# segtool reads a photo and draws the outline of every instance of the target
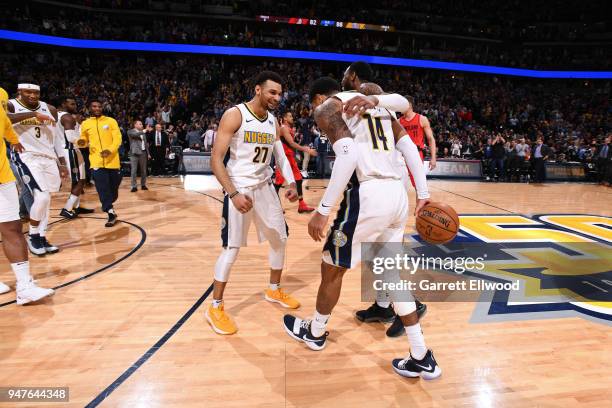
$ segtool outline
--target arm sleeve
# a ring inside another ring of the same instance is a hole
[[[333,144],[333,149],[336,155],[330,180],[323,196],[318,206],[317,211],[323,215],[329,215],[338,198],[342,193],[356,169],[358,156],[356,144],[352,138],[345,137],[337,141]]]
[[[377,106],[388,110],[392,112],[399,112],[403,113],[407,111],[409,107],[409,103],[406,98],[398,94],[385,94],[383,95],[375,95],[379,102]]]
[[[417,148],[413,141],[412,141],[408,135],[403,135],[396,144],[396,149],[401,152],[414,179],[418,198],[421,199],[426,199],[430,197],[426,180],[424,167]]]
[[[275,140],[273,147],[273,152],[278,165],[282,174],[286,181],[290,184],[295,182],[292,170],[283,148],[281,140]]]
[[[55,125],[53,128],[54,138],[53,143],[55,152],[58,158],[63,158],[64,156],[65,143],[64,136],[59,127],[59,126]]]

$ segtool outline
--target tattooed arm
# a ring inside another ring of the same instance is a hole
[[[353,141],[353,137],[342,116],[342,103],[338,98],[330,97],[315,110],[315,120],[319,128],[329,139],[332,144],[336,156],[330,180],[323,196],[316,211],[308,225],[309,234],[315,241],[319,241],[325,237],[324,230],[327,224],[331,210],[354,174],[357,166],[358,158],[357,144]]]

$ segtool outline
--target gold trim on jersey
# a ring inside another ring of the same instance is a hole
[[[38,110],[41,106],[40,101],[37,107],[33,109],[28,107],[29,106],[24,105],[19,99],[13,99],[18,103],[24,108],[29,110],[33,112]]]
[[[254,118],[263,123],[264,122],[268,119],[268,112],[266,112],[266,116],[265,118],[261,118],[252,111],[251,110],[248,106],[247,103],[243,103],[243,104],[247,110]]]

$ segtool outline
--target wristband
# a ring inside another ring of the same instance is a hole
[[[229,197],[230,199],[234,197],[239,194],[239,191],[237,190],[233,192],[234,193],[229,194]]]

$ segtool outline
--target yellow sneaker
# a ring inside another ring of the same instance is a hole
[[[269,288],[265,290],[265,299],[268,301],[281,304],[284,308],[297,309],[301,304],[295,299],[289,295],[283,292],[282,288],[278,288],[277,290],[273,290]]]
[[[216,308],[211,304],[207,309],[205,313],[205,317],[215,332],[219,334],[225,335],[229,335],[233,334],[237,332],[237,328],[235,324],[229,316],[224,310],[224,305],[220,305],[220,307]]]

